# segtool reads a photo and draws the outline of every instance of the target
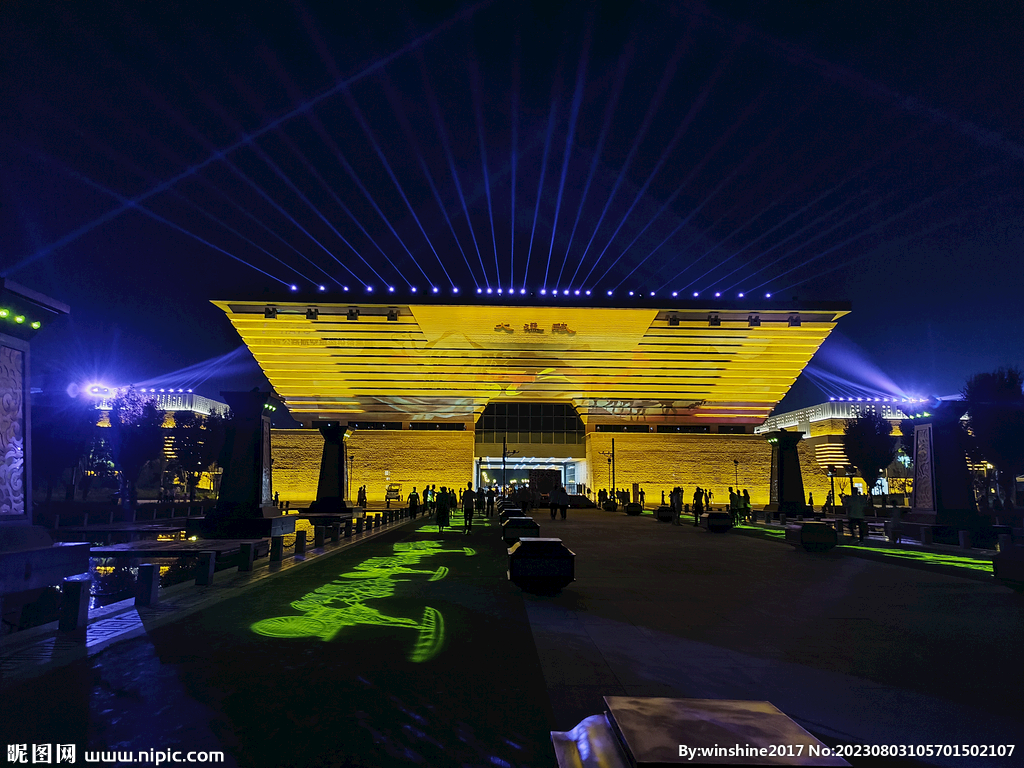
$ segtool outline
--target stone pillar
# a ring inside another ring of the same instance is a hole
[[[955,402],[942,402],[930,416],[915,417],[914,444],[914,482],[913,505],[907,520],[972,530],[978,528],[978,519],[966,457],[960,420],[966,407],[963,403]]]
[[[220,492],[216,508],[208,512],[204,520],[187,523],[187,527],[207,538],[260,538],[294,532],[294,520],[285,518],[273,503],[270,410],[280,405],[271,393],[258,391],[221,393],[234,415],[228,424],[225,448],[228,458],[222,477]]]
[[[310,506],[310,512],[322,512],[335,513],[349,511],[345,499],[347,495],[346,480],[346,441],[353,431],[339,425],[330,426],[321,426],[319,430],[324,440],[316,499]]]
[[[295,533],[294,555],[305,555],[306,551],[306,530],[301,530]]]
[[[216,561],[216,551],[204,551],[200,553],[197,571],[196,585],[201,586],[207,586],[213,584]]]
[[[798,455],[797,446],[804,435],[800,432],[790,432],[783,429],[765,434],[771,446],[770,503],[763,509],[770,514],[780,513],[803,514],[806,509],[805,497]]]
[[[320,525],[314,527],[314,548],[322,548],[325,543],[325,526]]]
[[[135,606],[147,606],[157,604],[159,597],[159,568],[154,564],[144,564],[139,566],[136,587]]]
[[[344,538],[351,538],[353,531],[353,523],[351,519],[345,520],[344,529]]]
[[[269,557],[270,562],[281,562],[283,558],[283,535],[276,535],[271,538]]]
[[[252,542],[243,542],[240,546],[238,571],[243,572],[251,572],[253,569],[256,545]]]
[[[340,540],[341,524],[336,522],[331,525],[331,541],[334,543],[338,543]]]
[[[63,578],[62,586],[62,594],[59,612],[59,630],[65,632],[70,632],[87,626],[91,581],[91,576],[86,573]]]

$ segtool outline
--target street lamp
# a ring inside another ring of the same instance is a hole
[[[739,465],[738,459],[734,459],[735,481],[735,489],[737,494],[739,493],[738,478],[738,463]]]
[[[600,451],[601,455],[607,456],[610,468],[611,487],[612,499],[616,501],[615,464],[615,441],[613,437],[611,440],[611,452]]]
[[[511,456],[519,454],[518,450],[509,451],[507,447],[507,429],[503,436],[502,465],[502,496],[505,492],[506,482],[506,459]]]

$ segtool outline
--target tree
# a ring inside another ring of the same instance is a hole
[[[190,502],[195,500],[195,492],[202,473],[217,461],[224,444],[226,419],[220,412],[214,411],[208,416],[203,417],[189,410],[175,413],[175,426],[173,442],[176,468],[180,474],[188,490]]]
[[[66,500],[73,500],[76,482],[75,472],[97,430],[96,426],[99,413],[92,402],[83,397],[69,402],[36,404],[33,411],[32,436],[33,444],[32,449],[33,471],[36,482],[46,482],[46,502],[51,502],[53,489],[59,483],[65,471],[71,468],[72,474],[66,489]]]
[[[867,484],[869,497],[883,470],[894,461],[896,453],[896,440],[892,435],[892,426],[890,421],[873,412],[868,412],[858,418],[848,421],[844,429],[843,443],[845,455]]]
[[[111,402],[111,409],[109,413],[111,454],[120,478],[120,497],[122,505],[127,509],[133,507],[137,499],[137,483],[139,475],[147,462],[160,457],[162,453],[164,412],[157,407],[154,399],[145,400],[130,386],[117,394]]]
[[[1008,503],[1015,504],[1016,477],[1024,471],[1024,373],[1018,368],[1000,368],[994,372],[976,374],[968,379],[961,393],[967,405],[968,427],[980,455],[998,469],[998,482]]]

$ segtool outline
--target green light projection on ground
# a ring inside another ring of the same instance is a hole
[[[897,559],[902,559],[932,564],[969,569],[992,573],[992,561],[949,554],[899,549],[885,549],[881,548],[846,545],[846,549],[855,549],[868,551]]]
[[[318,637],[325,641],[331,640],[345,626],[370,625],[417,629],[417,638],[408,658],[415,663],[427,661],[439,652],[444,642],[444,623],[442,613],[427,605],[420,620],[385,615],[364,602],[394,596],[397,582],[411,579],[394,578],[399,575],[428,575],[427,581],[439,581],[450,572],[443,566],[433,570],[413,568],[424,558],[435,554],[458,553],[473,557],[477,551],[468,547],[445,550],[440,542],[397,542],[392,556],[369,558],[331,582],[320,587],[291,603],[291,607],[304,615],[272,617],[255,623],[249,628],[256,634],[277,638]]]

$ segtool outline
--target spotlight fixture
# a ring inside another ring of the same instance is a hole
[[[393,322],[397,322],[399,315],[399,310],[396,308],[389,308],[387,315],[387,320]]]
[[[182,393],[183,391],[184,390],[180,388],[176,391],[178,391],[178,393]]]
[[[693,297],[695,298],[699,297],[699,292],[695,291],[693,293]]]
[[[5,318],[9,316],[9,310],[4,308],[0,308],[0,318]]]
[[[411,285],[410,290],[412,293],[416,293],[417,292],[417,288],[414,286],[412,286]]]
[[[349,291],[349,287],[347,286],[343,286],[343,290],[344,292],[348,292]]]
[[[745,294],[741,292],[741,293],[738,294],[739,299],[740,298],[744,298],[745,296]]]
[[[520,294],[523,295],[527,294],[526,293],[526,289],[525,288],[521,288],[520,290]]]
[[[497,293],[500,295],[502,295],[503,289],[499,287],[497,290]]]
[[[721,320],[719,314],[713,313],[708,315],[708,323],[709,327],[721,327]]]
[[[765,298],[771,298],[772,294],[770,293],[766,293],[765,296]]]
[[[748,327],[761,327],[761,321],[759,315],[749,315],[748,318]]]
[[[629,291],[629,296],[634,296],[634,292],[633,291]]]
[[[276,319],[278,311],[276,307],[268,307],[270,306],[264,308],[264,315],[265,319]]]
[[[393,286],[389,286],[388,288],[388,292],[393,293],[395,289],[394,288]]]
[[[678,296],[678,292],[674,291],[673,293],[672,291],[672,297],[676,297]]]
[[[166,392],[165,391],[164,387],[163,389],[162,387],[159,391],[162,393]]]
[[[191,389],[186,389],[187,393],[191,393],[194,391]]]
[[[655,296],[655,292],[653,291],[651,291],[650,294],[651,297],[653,297]]]
[[[305,314],[307,320],[317,320],[318,318],[319,312],[318,308],[307,308]]]
[[[563,295],[569,295],[570,292],[569,289],[565,289],[563,292]]]
[[[14,317],[14,319],[15,323],[19,324],[23,324],[25,321],[26,317],[22,315],[18,315]]]
[[[347,319],[350,321],[357,321],[359,317],[360,313],[359,309],[355,307],[350,307],[347,312]]]
[[[719,292],[715,292],[714,296],[716,297],[714,298],[719,298],[721,297],[721,293]]]
[[[478,287],[476,292],[478,293],[476,294],[482,294],[482,288]]]
[[[542,295],[546,295],[546,289],[542,288],[540,291],[541,296]]]
[[[299,290],[298,289],[298,286],[294,284],[290,285],[290,290],[295,291]]]
[[[831,401],[835,401],[835,397],[830,397],[829,400]]]
[[[574,291],[574,295],[579,296],[580,294],[580,289],[579,291],[578,289]]]
[[[788,321],[790,327],[801,327],[801,319],[799,314],[790,314]]]
[[[437,286],[433,286],[432,289],[432,293],[439,293],[439,289]]]
[[[364,287],[367,293],[372,293],[373,291],[373,287],[372,285],[368,285]]]
[[[589,289],[585,291],[585,295],[590,296],[591,294],[591,289],[590,291]]]
[[[323,285],[318,285],[318,290],[322,292],[325,291],[326,291],[326,287]]]
[[[486,290],[486,293],[490,295],[493,291],[489,286]]]
[[[457,287],[453,287],[453,289],[452,289],[454,294],[458,294],[459,292],[459,288]]]
[[[608,290],[607,292],[607,296],[611,296],[613,295],[613,291],[612,290]]]
[[[41,326],[41,322],[39,321],[34,321],[31,323],[31,327],[36,330],[38,330]]]

